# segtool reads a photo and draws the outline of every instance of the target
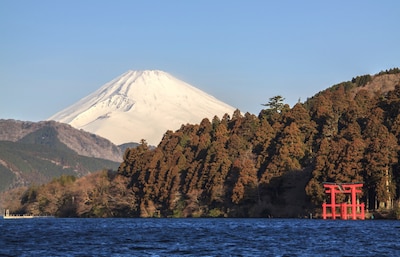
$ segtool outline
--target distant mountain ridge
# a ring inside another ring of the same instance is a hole
[[[9,141],[16,142],[23,139],[25,142],[29,139],[23,138],[32,133],[40,134],[36,135],[36,139],[30,139],[37,141],[29,143],[42,144],[46,144],[46,139],[50,136],[56,136],[62,144],[63,143],[69,149],[82,156],[99,158],[118,162],[122,160],[122,152],[120,148],[108,140],[99,136],[95,135],[91,133],[76,129],[69,125],[53,121],[47,121],[35,122],[11,120],[6,120],[0,119],[0,141]],[[42,142],[40,142],[39,138],[43,138]]]
[[[91,132],[106,138],[117,144],[121,144],[133,142],[139,143],[143,138],[151,145],[157,145],[166,131],[179,129],[181,125],[192,123],[198,123],[204,118],[212,119],[215,115],[221,117],[226,113],[230,115],[234,112],[235,108],[192,86],[180,80],[165,72],[157,70],[147,70],[143,71],[129,71],[116,78],[74,104],[50,117],[49,120],[55,120],[60,122],[67,123],[76,128]]]
[[[79,177],[103,169],[115,169],[122,159],[122,149],[108,141],[108,140],[87,132],[73,128],[72,126],[52,121],[33,122],[10,120],[0,120],[0,191],[21,186],[26,186],[34,184],[38,185],[47,182],[53,178],[63,175],[71,175]]]
[[[72,175],[76,177],[80,177],[91,173],[97,171],[105,169],[115,169],[119,163],[107,160],[79,155],[65,146],[56,138],[51,144],[54,146],[43,144],[36,144],[20,142],[0,141],[0,191],[23,186],[38,185],[48,182],[52,179],[65,175]]]
[[[122,150],[108,140],[87,132],[73,128],[72,126],[52,121],[33,122],[10,120],[0,120],[0,191],[21,186],[44,183],[55,177],[65,174],[79,177],[102,169],[115,169],[122,158]]]

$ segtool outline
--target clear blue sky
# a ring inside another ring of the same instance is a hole
[[[269,98],[279,94],[292,106],[300,99],[304,101],[318,92],[334,84],[349,80],[358,75],[373,74],[386,69],[400,66],[400,1],[350,1],[273,1],[263,0],[257,1],[213,0],[183,1],[166,0],[126,1],[122,0],[110,1],[95,0],[75,1],[42,1],[0,0],[0,118],[36,121],[43,120],[72,104],[128,70],[159,69],[170,73],[244,112],[258,113]]]

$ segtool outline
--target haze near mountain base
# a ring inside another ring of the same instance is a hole
[[[191,123],[196,124],[205,118],[211,119],[216,115],[221,118],[225,114],[232,115],[235,108],[192,86],[180,80],[165,72],[156,70],[148,70],[144,71],[129,71],[102,86],[96,91],[67,108],[53,115],[48,119],[70,124],[74,128],[82,129],[106,138],[116,144],[121,144],[131,142],[140,142],[143,138],[151,145],[157,145],[167,130],[176,130],[183,124]]]

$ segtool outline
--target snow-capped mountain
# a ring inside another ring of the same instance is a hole
[[[55,120],[60,122],[67,123],[76,128],[88,131],[108,139],[117,145],[130,142],[139,142],[143,138],[151,145],[157,145],[166,131],[179,129],[182,124],[197,124],[204,118],[212,119],[216,115],[221,118],[225,113],[232,115],[235,108],[192,86],[180,80],[165,72],[156,70],[148,70],[144,71],[129,71],[102,86],[96,91],[67,108],[53,115],[49,120]]]

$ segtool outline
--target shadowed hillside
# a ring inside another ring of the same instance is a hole
[[[119,152],[119,149],[108,141],[91,134],[73,129],[68,125],[61,124],[54,122],[43,122],[37,123],[14,121],[10,120],[6,121],[0,121],[1,133],[0,137],[5,140],[0,141],[0,191],[21,186],[28,186],[32,184],[40,184],[48,182],[53,178],[66,174],[77,176],[82,176],[105,168],[110,169],[117,167],[117,162],[107,159],[96,158],[95,155],[104,156],[111,152],[110,149],[115,149],[114,154]],[[81,147],[85,148],[84,152],[89,156],[79,155],[76,150]],[[80,142],[69,146],[64,143],[65,141],[74,142]],[[111,159],[122,159],[119,157],[110,155]],[[64,142],[60,141],[64,137]],[[103,151],[101,146],[105,146]]]
[[[0,140],[7,141],[17,142],[24,138],[23,142],[37,144],[46,144],[51,146],[52,142],[48,140],[53,140],[56,138],[64,145],[78,154],[85,156],[105,159],[113,161],[121,161],[121,150],[115,145],[106,139],[85,131],[76,129],[67,124],[51,121],[32,122],[11,120],[0,120]],[[43,136],[47,142],[40,140]]]
[[[54,177],[58,177],[64,174],[78,176],[78,177],[106,168],[113,168],[118,166],[118,163],[107,160],[83,156],[78,155],[64,145],[60,144],[57,149],[44,145],[37,145],[21,143],[17,143],[8,141],[0,141],[0,191],[7,189],[34,184],[38,185],[48,182]]]

